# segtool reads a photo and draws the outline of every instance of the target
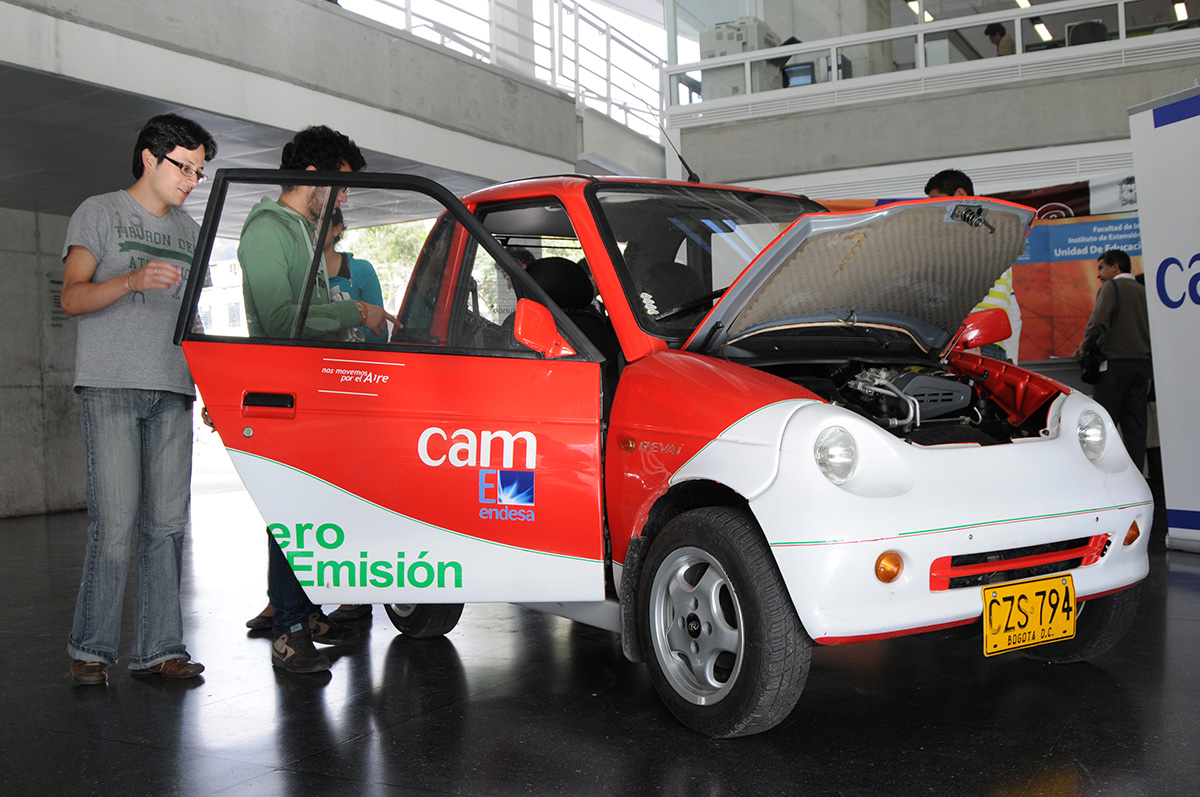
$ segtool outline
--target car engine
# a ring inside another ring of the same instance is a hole
[[[851,409],[901,438],[920,445],[967,444],[988,445],[1007,442],[1017,437],[1037,436],[1044,418],[1018,428],[1009,422],[992,401],[980,395],[971,379],[954,373],[939,365],[872,365],[853,361],[821,367],[819,375],[809,371],[802,376],[790,368],[777,368],[772,371],[804,387],[831,403]]]
[[[846,382],[843,388],[843,396],[848,397],[882,426],[907,432],[921,426],[922,422],[953,415],[958,418],[971,406],[973,394],[970,386],[931,369],[914,370],[875,367],[864,369]]]

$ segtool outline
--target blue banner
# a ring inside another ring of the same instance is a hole
[[[1017,263],[1046,263],[1094,260],[1109,249],[1123,249],[1132,257],[1140,256],[1142,252],[1139,220],[1136,211],[1076,219],[1072,218],[1036,221],[1027,239],[1026,249]]]

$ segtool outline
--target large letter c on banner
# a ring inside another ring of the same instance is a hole
[[[1178,300],[1171,299],[1167,292],[1166,283],[1166,279],[1167,269],[1172,266],[1178,267],[1182,272],[1183,268],[1182,264],[1177,258],[1171,257],[1162,261],[1158,268],[1156,278],[1156,285],[1158,294],[1161,301],[1168,309],[1176,309],[1181,307],[1185,300],[1187,294],[1181,295]],[[1194,256],[1192,262],[1196,262]]]

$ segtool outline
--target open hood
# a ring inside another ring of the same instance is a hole
[[[904,330],[927,352],[944,347],[970,311],[1022,253],[1035,210],[1003,201],[974,198],[955,198],[904,202],[857,212],[803,215],[757,256],[717,303],[684,346],[691,351],[708,351],[774,332],[795,333],[809,327],[823,328],[860,326]]]

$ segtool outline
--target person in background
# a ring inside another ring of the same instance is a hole
[[[996,46],[996,56],[1007,56],[1015,54],[1015,41],[1012,36],[1008,34],[1003,24],[998,22],[993,22],[985,27],[984,33],[991,43]]]
[[[524,247],[513,246],[508,248],[508,251],[523,269],[527,269],[534,261],[535,259],[531,251]]]
[[[205,177],[202,166],[218,152],[212,136],[196,122],[173,114],[152,117],[141,129],[133,149],[133,185],[129,188],[85,199],[71,218],[63,250],[64,272],[61,305],[67,316],[79,318],[74,388],[81,396],[81,422],[87,465],[88,539],[72,629],[67,644],[72,679],[78,684],[107,685],[108,668],[117,662],[124,594],[131,554],[135,563],[134,639],[129,661],[132,674],[141,677],[194,678],[205,668],[190,658],[183,642],[180,584],[184,541],[190,522],[193,382],[182,350],[172,342],[184,279],[189,271],[199,227],[180,207]]]
[[[337,209],[346,198],[345,189],[322,186],[291,185],[284,187],[278,201],[266,196],[252,208],[244,224],[237,254],[243,269],[243,293],[246,301],[248,326],[252,336],[289,337],[298,313],[308,268],[315,254],[317,223],[329,202]],[[312,673],[330,669],[332,661],[314,648],[314,642],[335,645],[357,641],[357,632],[332,620],[310,601],[274,537],[268,531],[268,607],[246,625],[253,627],[269,617],[273,634],[272,663],[276,668],[292,673]],[[389,316],[381,306],[361,301],[333,301],[329,291],[328,272],[322,259],[301,337],[328,340],[345,340],[342,334],[362,325],[374,333],[384,333]],[[298,132],[282,151],[280,168],[284,170],[331,172],[362,170],[367,164],[358,147],[344,134],[325,126],[312,126]]]
[[[265,196],[248,213],[238,246],[238,257],[243,266],[243,293],[250,337],[290,338],[304,292],[306,275],[314,254],[316,224],[332,192],[329,186],[285,185],[277,201]],[[334,302],[330,296],[327,269],[322,259],[316,286],[312,293],[300,338],[323,340],[345,340],[347,332],[361,325],[375,333],[384,333],[389,316],[381,306],[364,302]],[[356,171],[365,167],[365,160],[351,140],[323,125],[302,130],[284,149],[280,169],[332,171]],[[332,199],[336,207],[346,200],[346,189],[338,188]],[[349,143],[350,150],[340,145],[338,136]],[[313,166],[314,161],[333,165]],[[353,165],[346,157],[354,157]]]
[[[1012,330],[1011,337],[996,344],[988,344],[980,349],[985,356],[1018,363],[1021,317],[1019,303],[1013,287],[1013,271],[1010,266],[1000,277],[982,300],[973,308],[972,312],[1000,307],[1007,312]],[[971,180],[963,171],[948,169],[937,173],[926,182],[925,193],[928,198],[974,196],[974,188]]]
[[[1097,259],[1098,275],[1102,283],[1081,342],[1076,351],[1077,357],[1086,349],[1098,344],[1106,363],[1102,368],[1099,381],[1093,386],[1093,398],[1105,408],[1120,430],[1126,450],[1139,470],[1143,468],[1146,446],[1148,397],[1151,386],[1151,348],[1145,287],[1132,275],[1132,264],[1127,252],[1112,248]]]
[[[345,230],[344,217],[339,207],[333,212],[324,249],[324,254],[331,292],[337,290],[343,298],[383,307],[384,302],[380,282],[374,266],[369,262],[355,257],[350,253],[337,251],[336,246],[341,240]],[[366,343],[388,343],[387,331],[378,334],[363,326],[357,328]]]

